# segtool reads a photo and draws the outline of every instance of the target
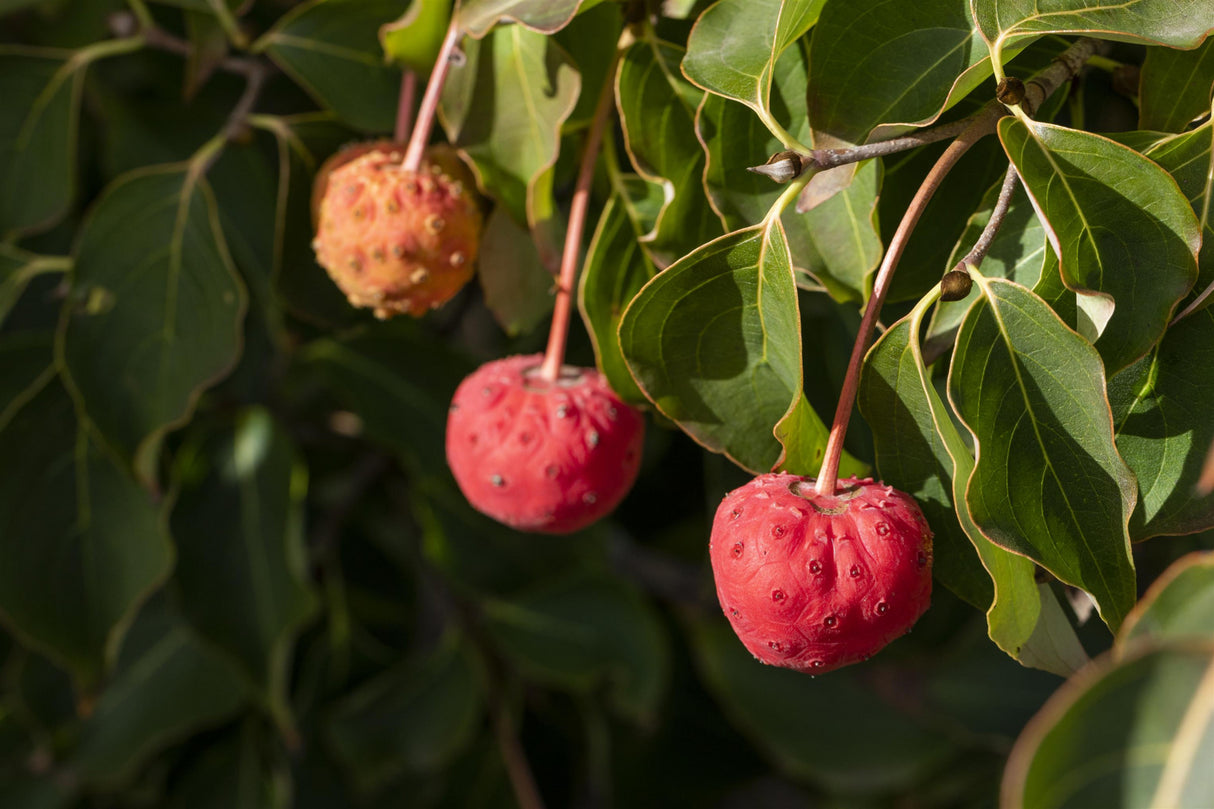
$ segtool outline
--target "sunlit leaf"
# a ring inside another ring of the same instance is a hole
[[[561,128],[574,109],[581,89],[581,78],[568,54],[552,39],[516,24],[495,29],[482,40],[464,40],[464,63],[453,66],[445,86],[439,113],[449,141],[470,157],[480,185],[520,223],[535,228],[551,227],[556,213],[552,169],[559,153]]]
[[[783,451],[771,430],[803,393],[797,296],[784,231],[778,222],[737,231],[712,241],[664,270],[645,286],[624,312],[619,331],[622,353],[642,391],[666,415],[707,448],[722,453],[752,472],[768,471]]]
[[[379,30],[379,39],[384,52],[389,58],[422,75],[428,74],[435,64],[451,16],[453,0],[411,0],[407,9],[399,18],[381,26]]]
[[[1002,806],[1047,809],[1070,807],[1147,807],[1157,809],[1205,805],[1214,788],[1214,774],[1208,766],[1209,740],[1214,732],[1214,647],[1207,642],[1201,646],[1152,648],[1150,644],[1121,659],[1105,658],[1068,682],[1029,724],[1012,751],[1002,785]]]
[[[1130,523],[1131,536],[1135,541],[1163,534],[1188,534],[1214,527],[1214,494],[1200,495],[1196,489],[1206,451],[1214,440],[1214,414],[1209,407],[1214,391],[1214,309],[1207,308],[1185,317],[1170,328],[1155,351],[1140,363],[1126,370],[1110,387],[1118,448],[1138,479],[1139,501]]]
[[[1135,600],[1135,578],[1127,525],[1136,499],[1135,479],[1113,444],[1113,428],[1100,359],[1090,345],[1066,326],[1046,303],[1025,288],[1008,280],[975,278],[984,294],[971,308],[959,331],[949,379],[949,394],[958,415],[974,436],[976,464],[967,484],[966,499],[975,524],[994,543],[1036,561],[1062,580],[1090,592],[1105,622],[1115,630]]]
[[[1207,40],[1201,47],[1186,51],[1169,48],[1150,48],[1142,65],[1139,92],[1139,129],[1167,132],[1182,132],[1191,121],[1210,113],[1211,94],[1214,89],[1214,41]]]
[[[682,63],[683,73],[696,85],[714,94],[742,102],[752,109],[779,136],[795,122],[773,118],[770,96],[776,64],[785,50],[809,30],[817,19],[826,0],[719,0],[700,16],[688,40],[686,55]],[[795,144],[787,143],[784,148],[790,148]]]
[[[1083,293],[1095,293],[1113,312],[1102,329],[1099,323],[1080,330],[1096,345],[1110,375],[1139,359],[1158,340],[1178,302],[1193,285],[1196,275],[1196,255],[1201,233],[1192,209],[1169,175],[1156,164],[1132,150],[1100,136],[1049,124],[1034,123],[1031,127],[1013,116],[1000,120],[999,135],[1018,170],[1041,218],[1045,221],[1050,242],[1061,263],[1062,277],[1068,288]]]
[[[651,231],[642,240],[658,264],[666,265],[721,233],[720,225],[703,196],[700,181],[704,166],[704,153],[697,139],[694,124],[695,112],[703,93],[680,76],[678,66],[684,52],[675,45],[648,38],[635,43],[625,51],[620,63],[616,88],[620,120],[630,158],[637,171],[646,179],[661,184],[666,201]]]
[[[151,484],[156,478],[155,463],[163,435],[190,416],[201,390],[230,370],[239,353],[246,294],[228,255],[210,189],[193,164],[169,166],[128,174],[113,183],[95,204],[78,241],[73,283],[85,301],[64,320],[60,348],[69,385],[87,417],[128,462],[132,462],[141,481]]]
[[[565,26],[573,17],[584,0],[468,0],[459,7],[458,17],[461,28],[475,38],[483,38],[494,27],[504,23],[517,22],[520,26],[542,34],[551,34]]]
[[[1154,582],[1127,618],[1117,639],[1119,649],[1131,648],[1134,643],[1171,642],[1197,640],[1210,640],[1214,635],[1214,552],[1193,552],[1175,562]]]
[[[1214,283],[1214,149],[1214,120],[1191,131],[1156,142],[1149,147],[1145,154],[1169,172],[1177,183],[1182,193],[1188,200],[1201,225],[1202,241],[1198,256],[1198,277],[1190,297],[1206,296],[1202,305],[1214,303],[1210,290]]]

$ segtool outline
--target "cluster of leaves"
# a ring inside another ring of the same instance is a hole
[[[469,0],[455,13],[466,36],[442,96],[440,123],[490,200],[479,286],[421,322],[376,322],[350,309],[311,258],[309,200],[314,169],[342,143],[392,131],[403,67],[428,72],[453,9],[443,0],[312,0],[288,9],[273,0],[0,0],[0,523],[0,806],[400,806],[508,806],[527,792],[520,750],[551,806],[769,804],[827,796],[943,807],[983,802],[1027,721],[1089,654],[1113,649],[1063,688],[1024,733],[1008,767],[1004,801],[1013,805],[1178,805],[1201,795],[1199,748],[1214,721],[1210,559],[1193,556],[1137,597],[1168,563],[1211,536],[1131,543],[1214,527],[1214,497],[1195,488],[1214,430],[1214,307],[1210,200],[1214,13],[1203,0],[1095,2],[804,0],[632,3],[561,0]],[[970,116],[993,98],[995,76],[1030,77],[1086,34],[1120,43],[1033,114],[1007,117],[946,178],[905,250],[890,299],[899,309],[867,357],[846,471],[875,470],[920,501],[937,535],[937,601],[916,632],[867,665],[818,679],[758,666],[728,632],[705,576],[707,517],[725,491],[772,465],[814,475],[858,320],[884,249],[941,144],[805,175],[783,188],[745,170],[781,150],[843,149]],[[520,536],[471,512],[443,467],[442,434],[450,393],[479,359],[538,349],[580,146],[602,88],[614,93],[617,125],[605,140],[579,293],[585,332],[574,335],[573,359],[598,364],[619,392],[681,428],[651,431],[642,478],[616,517],[570,540]],[[1009,161],[1023,180],[966,301],[938,303],[932,285],[969,250],[992,215]],[[1090,602],[1116,637],[1081,616]]]

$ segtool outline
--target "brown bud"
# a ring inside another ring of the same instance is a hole
[[[772,155],[766,163],[760,166],[748,167],[748,171],[766,176],[779,184],[784,184],[800,176],[804,169],[804,165],[800,154],[789,149]]]
[[[968,272],[964,269],[955,269],[946,273],[942,278],[940,283],[941,291],[941,301],[958,301],[964,299],[969,293],[972,287],[972,280]]]
[[[996,99],[1001,103],[1009,106],[1018,105],[1023,102],[1025,95],[1025,85],[1021,80],[1015,77],[1009,76],[1001,80],[998,84],[996,90]]]

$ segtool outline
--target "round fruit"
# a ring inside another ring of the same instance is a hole
[[[870,479],[840,479],[834,496],[815,493],[813,479],[784,473],[763,474],[727,495],[716,512],[710,543],[710,555],[719,602],[741,642],[761,662],[817,674],[866,659],[896,638],[906,633],[929,606],[931,589],[932,533],[912,497]]]
[[[520,530],[555,534],[570,533],[591,524],[613,510],[633,485],[639,468],[644,432],[643,416],[620,399],[596,370],[564,366],[557,381],[544,380],[537,373],[543,359],[541,355],[507,357],[482,366],[462,382],[453,398],[447,423],[446,446],[448,463],[463,493],[474,507],[497,520]]]
[[[354,306],[373,307],[378,318],[404,312],[417,316],[446,302],[470,279],[478,251],[482,217],[477,202],[464,181],[453,177],[444,165],[447,161],[427,158],[424,168],[415,173],[400,168],[403,151],[388,141],[356,146],[337,155],[318,175],[315,190],[320,192],[314,247],[318,261]]]

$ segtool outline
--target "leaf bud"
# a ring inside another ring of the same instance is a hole
[[[942,278],[940,283],[941,291],[941,301],[958,301],[964,299],[969,293],[972,287],[972,280],[964,265],[959,265],[960,269],[954,269],[946,273]]]

